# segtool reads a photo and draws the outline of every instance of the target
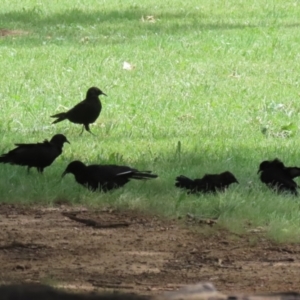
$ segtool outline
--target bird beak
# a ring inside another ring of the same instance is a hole
[[[237,178],[235,182],[238,184],[239,184],[239,180],[238,182]]]
[[[66,138],[66,142],[70,144],[70,143]]]
[[[108,95],[103,92],[102,93],[102,94],[102,95],[106,96]]]
[[[257,172],[258,175],[261,171],[260,168]]]

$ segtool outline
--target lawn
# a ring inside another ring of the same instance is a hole
[[[72,1],[2,0],[1,5],[0,28],[24,31],[28,34],[0,37],[0,107],[1,153],[11,150],[16,142],[35,142],[50,138],[57,133],[64,133],[72,144],[65,145],[63,154],[41,176],[34,170],[27,174],[26,168],[8,165],[0,165],[0,184],[1,202],[12,202],[52,204],[57,200],[94,205],[106,205],[155,211],[170,217],[191,213],[204,218],[218,217],[221,225],[240,232],[260,226],[267,231],[268,236],[277,241],[300,241],[300,213],[299,199],[290,195],[277,195],[260,183],[257,172],[260,161],[277,157],[289,165],[300,165],[299,113],[300,109],[300,39],[299,34],[300,2],[279,0],[269,1],[195,1],[120,1],[116,0],[104,1]],[[112,163],[125,164],[142,169],[150,169],[159,175],[158,179],[146,182],[131,182],[122,189],[107,194],[91,192],[76,184],[72,175],[60,178],[67,164],[76,158],[88,163]],[[52,126],[50,115],[71,107],[85,97],[86,90],[92,86],[99,86],[109,97],[102,97],[103,111],[91,129],[97,136],[85,132],[79,137],[81,127],[66,121]],[[181,173],[191,177],[201,177],[206,173],[218,173],[227,170],[234,172],[240,183],[222,194],[191,196],[174,187],[174,178]],[[124,61],[134,65],[134,70],[123,70]]]

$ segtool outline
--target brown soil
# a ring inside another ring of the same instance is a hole
[[[29,33],[29,32],[21,30],[15,30],[3,29],[4,28],[0,29],[0,37],[7,36],[12,36],[25,35]]]
[[[38,282],[68,289],[89,291],[93,290],[102,291],[120,290],[145,294],[153,294],[178,288],[183,285],[206,281],[212,282],[217,289],[225,293],[239,292],[245,293],[298,290],[300,285],[299,269],[300,263],[300,245],[277,245],[268,241],[258,232],[242,236],[230,234],[223,230],[211,229],[207,224],[186,224],[144,215],[130,211],[89,210],[81,207],[62,206],[51,208],[36,207],[32,208],[2,204],[0,210],[0,283]],[[83,223],[79,222],[82,218],[90,221]]]

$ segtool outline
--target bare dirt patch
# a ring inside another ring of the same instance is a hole
[[[32,208],[10,205],[0,205],[0,283],[37,282],[70,289],[90,291],[117,290],[145,294],[155,294],[164,291],[177,289],[183,285],[204,281],[211,281],[219,291],[226,293],[238,292],[245,293],[299,290],[300,245],[276,245],[267,240],[259,233],[252,233],[246,236],[230,234],[222,229],[211,233],[207,224],[185,225],[176,221],[163,220],[156,217],[143,215],[136,212],[100,210],[96,211],[84,208],[62,206],[55,208]],[[78,222],[76,218],[86,220],[93,220],[93,222]],[[124,224],[119,226],[109,225]]]
[[[0,37],[11,36],[26,35],[30,33],[28,31],[20,30],[15,30],[3,29],[4,28],[0,29]]]

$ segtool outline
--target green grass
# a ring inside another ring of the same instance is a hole
[[[105,204],[155,211],[168,216],[184,215],[188,212],[203,217],[219,217],[221,224],[235,231],[241,231],[249,221],[252,227],[261,226],[267,230],[269,236],[278,241],[300,241],[300,210],[299,199],[288,195],[276,195],[261,184],[256,173],[260,161],[277,157],[289,165],[300,165],[300,135],[299,131],[300,93],[300,43],[299,30],[300,6],[298,2],[278,0],[270,1],[196,1],[152,1],[148,0],[70,1],[2,0],[1,5],[0,28],[29,31],[28,35],[0,38],[0,125],[1,153],[13,148],[13,142],[40,141],[57,133],[64,133],[72,144],[65,146],[63,154],[40,177],[33,169],[28,176],[25,168],[6,165],[0,165],[0,189],[1,201],[50,204],[57,199],[67,199],[71,202],[94,205]],[[142,169],[151,169],[160,175],[159,179],[144,183],[132,182],[124,188],[108,194],[92,193],[77,185],[71,175],[60,181],[60,175],[68,163],[76,158],[88,163],[113,163],[126,164]],[[65,122],[52,126],[50,115],[72,106],[84,98],[86,90],[93,85],[100,87],[109,97],[102,97],[103,111],[92,129],[97,137],[85,133],[79,138],[80,126]],[[225,170],[231,170],[240,181],[240,186],[233,186],[225,194],[198,196],[189,196],[174,187],[174,178],[180,174],[195,177]],[[125,60],[137,67],[132,72],[121,69]],[[148,15],[154,16],[156,23],[142,22]]]

